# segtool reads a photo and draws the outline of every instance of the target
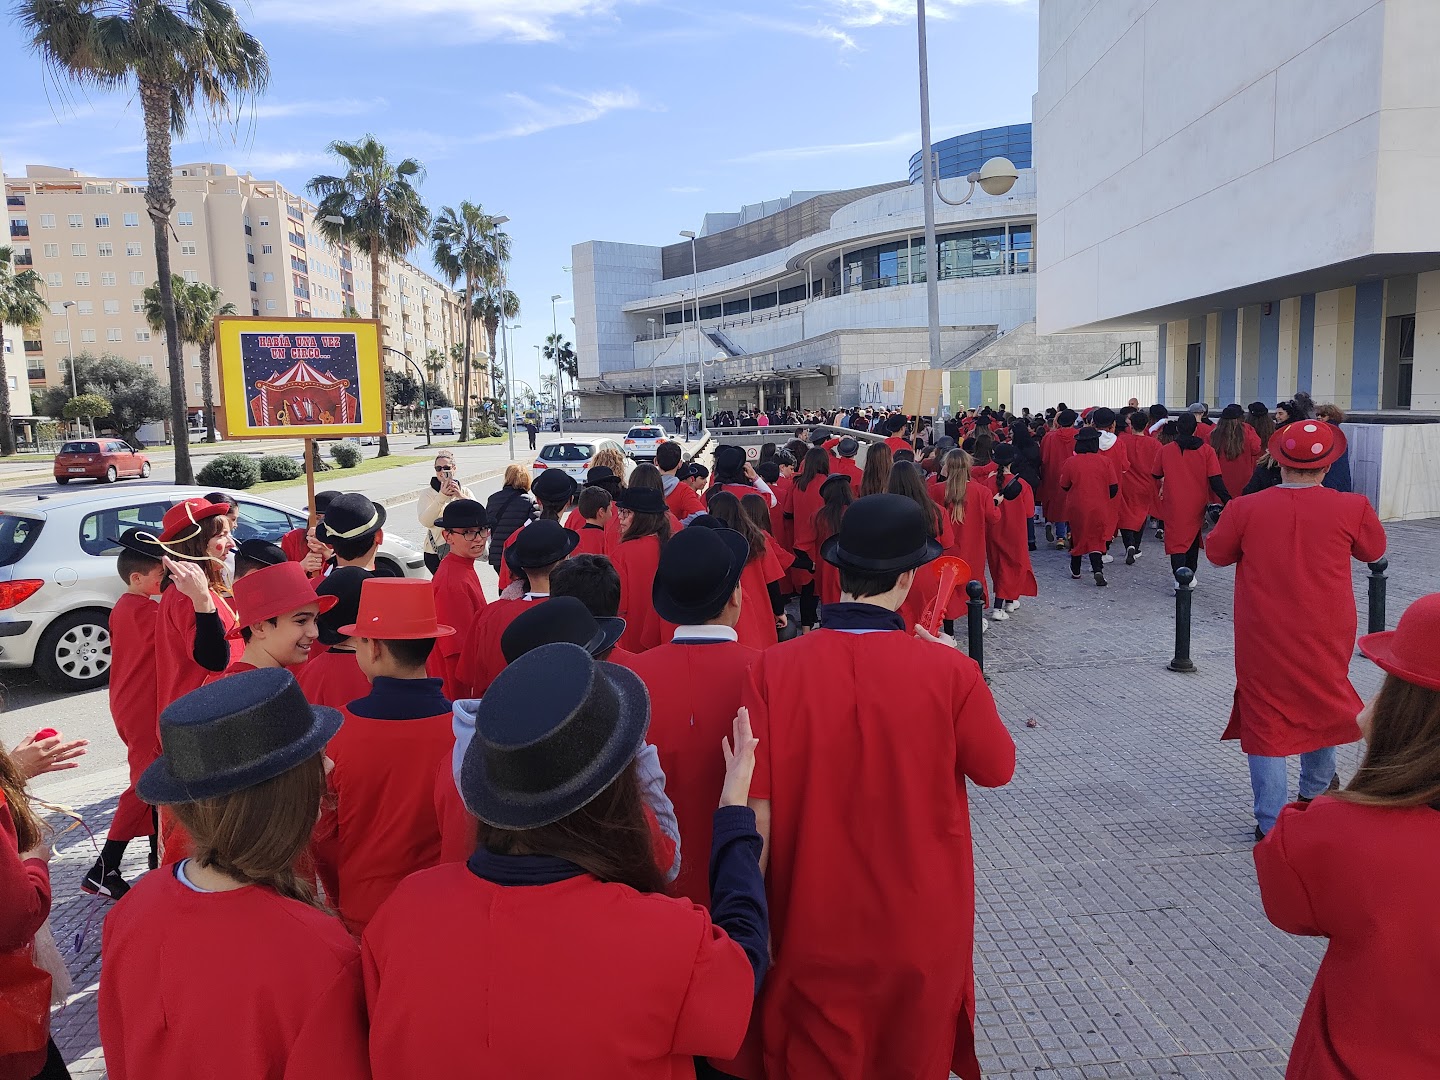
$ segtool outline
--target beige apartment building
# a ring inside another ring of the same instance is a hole
[[[4,176],[9,240],[19,265],[40,273],[49,309],[41,326],[6,331],[7,372],[12,386],[39,389],[64,382],[68,352],[113,353],[154,368],[162,383],[169,383],[164,335],[152,331],[144,316],[142,293],[156,278],[154,239],[144,203],[145,180],[94,177],[51,166],[28,166],[24,177]],[[335,247],[319,236],[315,204],[272,181],[255,179],[221,163],[176,165],[170,253],[173,273],[217,285],[239,314],[261,317],[372,317],[369,255],[352,246]],[[448,358],[436,378],[453,398],[459,384],[459,367],[448,362],[449,346],[464,339],[462,296],[405,260],[382,262],[383,281],[379,317],[385,325],[385,344],[409,354],[424,373],[427,354],[434,349]],[[187,398],[197,425],[202,398],[198,348],[185,347]],[[386,352],[387,365],[414,372],[400,356]],[[17,414],[27,411],[23,397],[12,406]],[[484,325],[476,324],[477,343],[483,340]],[[23,350],[24,373],[16,361]]]

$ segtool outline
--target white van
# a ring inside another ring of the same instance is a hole
[[[460,423],[460,411],[454,408],[436,408],[430,412],[430,430],[432,435],[455,435],[459,433]]]

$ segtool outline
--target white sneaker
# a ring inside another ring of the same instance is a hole
[[[1014,612],[1019,609],[1019,600],[1012,600],[1010,601],[1005,601],[1004,610],[1008,612]]]
[[[1008,620],[1010,616],[1004,608],[993,609],[990,615],[991,620],[1002,621]]]
[[[989,622],[983,619],[981,621],[982,633],[988,631]]]
[[[1144,551],[1137,547],[1134,551],[1134,558],[1137,560],[1143,557]]]
[[[1108,553],[1102,554],[1102,563],[1108,564],[1114,562],[1114,557]]]

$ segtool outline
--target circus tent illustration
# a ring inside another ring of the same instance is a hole
[[[351,381],[320,372],[302,360],[287,370],[268,379],[257,380],[254,385],[258,392],[248,401],[256,426],[312,425],[317,424],[354,424],[360,421],[358,398],[348,391]]]

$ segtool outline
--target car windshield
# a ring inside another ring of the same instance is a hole
[[[593,453],[593,448],[587,444],[561,443],[548,446],[541,450],[540,459],[548,461],[575,462],[582,462],[590,458]]]
[[[640,427],[638,428],[632,428],[628,433],[627,438],[659,438],[663,437],[663,433],[660,429],[652,427]]]
[[[63,444],[59,452],[62,454],[95,454],[101,452],[98,443],[88,442],[68,442]]]
[[[0,567],[13,565],[34,545],[44,525],[44,519],[0,511]]]
[[[254,538],[264,539],[277,544],[282,537],[293,529],[305,524],[305,520],[300,514],[240,499],[238,503],[238,519],[234,531],[234,537],[237,543]]]

